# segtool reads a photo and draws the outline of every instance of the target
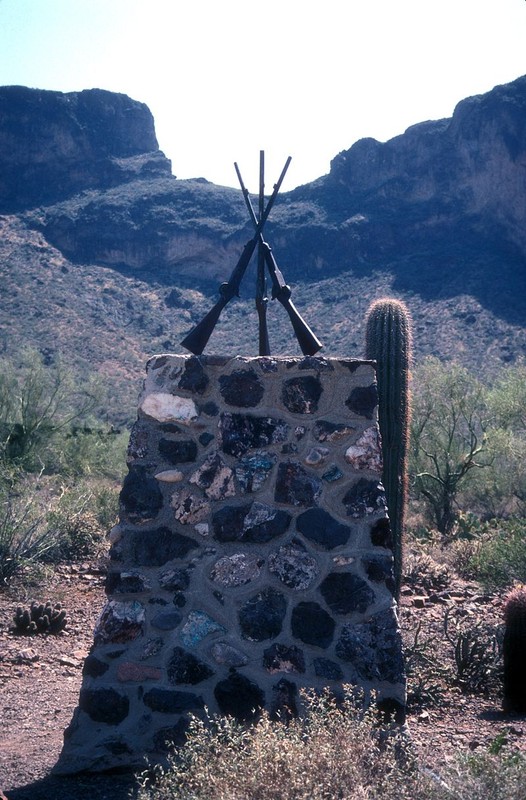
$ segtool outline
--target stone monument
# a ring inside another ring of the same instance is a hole
[[[128,451],[129,471],[122,488],[120,522],[111,532],[110,566],[106,585],[107,601],[95,630],[93,647],[85,662],[78,707],[67,732],[56,772],[98,771],[162,761],[171,748],[184,742],[190,714],[217,713],[252,722],[264,707],[273,717],[301,714],[300,688],[340,690],[345,683],[363,687],[366,695],[376,691],[380,706],[404,720],[405,686],[401,640],[393,594],[392,544],[383,488],[374,361],[313,357],[238,357],[161,355],[151,358]]]

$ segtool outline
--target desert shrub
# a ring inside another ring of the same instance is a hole
[[[310,697],[306,718],[293,720],[287,723],[272,721],[265,714],[254,727],[241,726],[230,718],[216,718],[203,721],[192,719],[187,744],[172,758],[170,768],[160,779],[157,786],[143,788],[140,798],[170,799],[220,800],[315,800],[350,797],[365,798],[415,798],[414,786],[419,777],[411,769],[411,759],[402,757],[407,754],[407,742],[393,733],[392,738],[382,736],[371,715],[360,713],[350,699],[339,705],[325,696],[321,698]]]
[[[48,449],[46,462],[48,471],[70,478],[89,476],[114,478],[119,479],[124,476],[126,461],[126,452],[129,436],[128,430],[118,431],[106,426],[95,420],[91,420],[80,426],[74,426],[58,433],[53,442],[53,447]]]
[[[526,777],[526,759],[518,754],[507,754],[506,748],[478,755],[460,756],[437,774],[420,768],[412,757],[406,740],[392,732],[390,736],[383,735],[372,715],[359,713],[351,699],[338,705],[324,697],[308,700],[306,717],[286,724],[271,721],[265,716],[254,727],[243,727],[228,717],[191,721],[187,744],[170,758],[170,767],[165,771],[155,768],[143,774],[138,795],[140,800],[337,800],[410,800],[523,800]]]
[[[2,487],[0,491],[0,587],[8,584],[14,576],[27,566],[36,562],[43,560],[53,547],[54,542],[44,522],[32,501],[12,488]]]
[[[409,551],[403,566],[403,583],[420,591],[439,591],[444,589],[449,585],[451,578],[451,572],[447,564],[436,561],[431,554],[427,553],[422,549],[414,550]]]
[[[3,460],[20,466],[29,471],[41,471],[53,457],[53,446],[64,431],[70,428],[74,421],[83,419],[98,406],[102,392],[95,381],[82,379],[57,363],[51,367],[45,367],[40,354],[33,350],[25,350],[20,356],[17,363],[3,360],[0,364],[0,454]]]
[[[62,561],[76,561],[94,557],[100,554],[104,548],[104,544],[107,527],[100,522],[110,516],[109,497],[104,493],[99,495],[87,485],[82,485],[66,488],[61,496],[53,507],[47,512],[46,525],[53,543],[44,556],[44,560],[56,563]],[[102,506],[98,506],[97,496],[101,498]]]
[[[402,627],[404,645],[403,649],[407,682],[407,704],[408,710],[427,708],[440,705],[444,701],[445,688],[452,678],[451,669],[441,661],[437,650],[435,637],[422,637],[422,620],[417,621],[415,625],[411,626],[410,621],[406,620]]]
[[[430,794],[422,794],[422,800],[492,800],[523,800],[526,781],[526,757],[518,753],[510,753],[497,747],[492,749],[487,753],[463,755],[448,764],[430,789]]]
[[[479,525],[476,537],[469,541],[456,544],[453,548],[452,557],[456,569],[463,577],[479,581],[488,592],[510,587],[514,582],[526,583],[526,521],[522,518],[505,520],[493,520]]]
[[[463,617],[462,621],[456,620],[457,624],[450,626],[445,622],[446,632],[449,640],[452,645],[456,672],[455,682],[465,693],[481,694],[485,696],[495,696],[500,693],[502,680],[502,649],[503,627],[484,623],[480,621],[474,625]]]

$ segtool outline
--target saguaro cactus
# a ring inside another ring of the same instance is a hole
[[[393,538],[395,569],[395,596],[399,596],[402,570],[403,540],[407,486],[407,459],[410,419],[410,400],[409,383],[412,354],[412,326],[410,314],[405,304],[397,300],[384,298],[371,303],[366,316],[366,358],[377,360],[377,377],[379,401],[379,425],[382,438],[383,477]]]
[[[503,711],[510,713],[526,713],[526,586],[519,586],[508,595],[504,608],[505,630],[503,645],[503,660],[504,664],[503,681]]]

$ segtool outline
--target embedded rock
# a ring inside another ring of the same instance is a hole
[[[297,530],[310,540],[317,543],[325,549],[330,550],[346,544],[349,540],[351,533],[351,528],[339,522],[335,519],[326,511],[320,508],[313,508],[301,513],[297,519]]]
[[[321,648],[327,648],[331,643],[334,635],[335,623],[329,614],[318,603],[312,602],[301,602],[292,610],[291,627],[293,636],[308,644],[314,645]]]
[[[226,405],[248,408],[257,406],[263,397],[264,393],[264,387],[254,371],[255,370],[244,370],[236,371],[228,375],[224,375],[220,377],[219,382],[220,390]]]
[[[195,685],[205,680],[214,675],[214,671],[206,664],[192,654],[187,652],[182,647],[175,647],[172,652],[172,655],[167,668],[167,674],[169,682],[173,684],[186,684]]]
[[[302,548],[293,544],[289,544],[281,547],[269,556],[268,563],[269,571],[278,577],[283,584],[292,589],[298,591],[302,591],[308,588],[318,576],[320,570],[317,560],[309,554]]]
[[[270,417],[257,417],[240,414],[222,413],[220,417],[219,429],[221,437],[223,451],[227,454],[238,457],[243,455],[252,449],[260,449],[272,444],[285,441],[288,435],[289,427],[284,421]]]
[[[246,602],[239,611],[239,622],[243,637],[249,640],[258,642],[273,638],[280,634],[285,616],[287,607],[286,599],[283,595],[272,588],[268,588]]]
[[[310,506],[315,505],[321,493],[321,481],[317,477],[310,474],[299,463],[292,461],[279,464],[278,469],[274,498],[276,502],[282,503],[294,506]]]
[[[282,396],[283,403],[288,410],[295,414],[312,414],[317,411],[319,402],[323,389],[319,380],[313,376],[302,376],[284,381]]]
[[[233,670],[228,678],[218,683],[214,691],[215,696],[221,713],[235,718],[241,722],[250,722],[257,718],[261,709],[264,705],[265,699],[264,692],[252,681]]]

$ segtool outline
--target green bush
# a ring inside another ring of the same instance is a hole
[[[39,516],[33,503],[22,495],[18,494],[13,490],[2,488],[0,492],[0,586],[6,586],[16,574],[20,572],[24,567],[44,559],[54,546],[53,539],[44,523],[43,517]]]
[[[48,532],[54,543],[44,555],[44,560],[56,563],[62,561],[76,561],[96,557],[104,549],[105,535],[115,520],[119,493],[104,486],[98,490],[86,483],[77,486],[65,488],[62,495],[47,514],[46,521]]]
[[[479,581],[487,591],[496,591],[510,586],[516,582],[526,583],[526,519],[520,518],[505,520],[492,520],[479,526],[479,534],[471,541],[460,543],[454,550],[454,561],[456,569],[464,577]]]

